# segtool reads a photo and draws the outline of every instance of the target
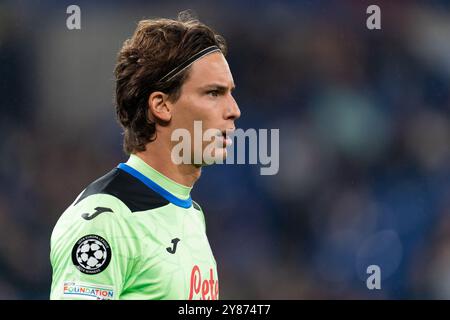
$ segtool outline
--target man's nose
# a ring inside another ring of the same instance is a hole
[[[227,108],[226,119],[230,119],[235,120],[239,118],[241,114],[241,112],[234,98],[235,97],[230,96],[231,99],[230,100],[227,106]]]

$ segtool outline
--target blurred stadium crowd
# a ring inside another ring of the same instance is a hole
[[[280,128],[280,170],[276,176],[259,176],[259,167],[252,165],[224,165],[205,168],[192,194],[206,212],[207,231],[218,265],[221,299],[390,298],[450,298],[450,4],[446,1],[376,1],[382,11],[382,30],[371,31],[366,28],[366,1],[228,1],[224,2],[184,1],[173,3],[154,1],[101,2],[77,1],[82,13],[82,30],[68,30],[65,25],[67,1],[1,1],[0,6],[0,245],[0,299],[48,299],[50,285],[49,238],[57,218],[86,185],[126,159],[121,148],[121,131],[114,118],[113,97],[113,71],[116,53],[141,18],[175,17],[179,11],[190,8],[204,21],[226,37],[229,45],[228,59],[237,85],[236,97],[242,112],[239,128]],[[381,266],[382,290],[368,290],[366,286],[366,267],[373,264]]]

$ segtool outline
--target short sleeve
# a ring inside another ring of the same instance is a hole
[[[116,197],[106,194],[94,194],[71,206],[66,210],[58,221],[53,231],[51,239],[51,251],[50,258],[53,272],[50,299],[119,299],[122,292],[137,260],[137,256],[139,251],[137,239],[133,235],[133,231],[126,217],[130,213],[127,207]]]

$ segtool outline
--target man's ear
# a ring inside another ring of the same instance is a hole
[[[168,95],[159,91],[151,93],[148,99],[148,106],[151,116],[156,120],[160,120],[165,122],[169,122],[172,117],[171,110],[171,106],[168,102]]]

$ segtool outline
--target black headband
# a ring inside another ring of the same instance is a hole
[[[211,52],[221,51],[219,47],[215,45],[214,45],[204,49],[197,53],[177,67],[172,70],[159,80],[161,81],[159,82],[166,82],[168,81],[187,68],[196,61],[201,58],[208,54],[213,53]]]

